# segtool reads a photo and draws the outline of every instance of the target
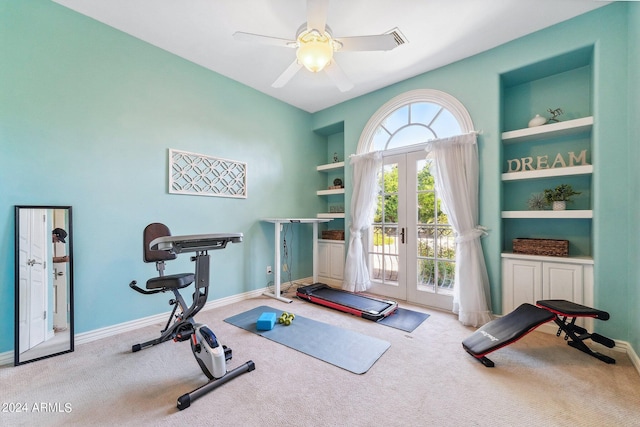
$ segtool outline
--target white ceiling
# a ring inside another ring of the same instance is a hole
[[[306,111],[314,112],[487,50],[517,38],[608,4],[594,0],[330,0],[327,22],[336,37],[382,34],[397,27],[409,42],[391,51],[381,52],[337,52],[334,58],[355,86],[348,92],[340,92],[324,73],[312,73],[302,68],[285,87],[277,89],[270,86],[295,58],[295,50],[236,41],[231,36],[237,31],[267,35],[287,39],[295,39],[296,31],[306,20],[306,0],[52,0],[58,3],[149,43]]]

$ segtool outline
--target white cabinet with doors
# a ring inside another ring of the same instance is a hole
[[[321,199],[320,212],[316,213],[316,218],[331,220],[319,230],[318,239],[318,281],[334,287],[342,287],[344,265],[345,261],[345,243],[344,239],[345,225],[345,184],[344,137],[344,122],[337,122],[314,130],[314,133],[320,136],[320,140],[326,144],[326,163],[317,165],[316,169],[319,175],[319,186],[316,190],[316,195]],[[330,240],[339,238],[342,240]]]
[[[318,242],[318,275],[320,280],[332,286],[341,287],[342,283],[345,259],[345,246],[344,241],[330,240],[324,240],[320,239]]]
[[[345,244],[344,240],[340,240],[318,239],[318,273],[320,281],[334,287],[341,287],[342,285],[345,256]],[[317,191],[317,196],[324,196],[326,203],[326,211],[317,214],[317,218],[334,219],[344,219],[345,215],[344,210],[344,185],[340,188],[332,188]],[[317,170],[327,175],[327,180],[330,181],[328,186],[341,186],[344,178],[344,162],[338,162],[334,163],[317,166]],[[343,222],[337,225],[328,229],[343,229]],[[343,209],[333,209],[337,206],[341,206]]]
[[[593,76],[593,48],[582,48],[501,74],[502,128],[501,202],[502,250],[502,315],[508,314],[524,302],[534,304],[540,299],[561,299],[592,307],[594,302],[593,218],[596,214],[593,210],[594,199],[593,180],[595,158],[591,155],[593,148],[593,127],[596,122],[592,106]],[[513,240],[522,238],[567,240],[569,244],[568,256],[560,257],[513,253]],[[570,185],[577,193],[566,210],[552,210],[545,205],[544,191],[557,188],[562,185]],[[538,114],[547,118],[546,124],[535,126],[530,120]],[[581,320],[582,327],[590,324]]]
[[[562,299],[588,306],[593,306],[593,260],[589,258],[564,258],[511,254],[502,254],[502,278],[503,314],[509,313],[523,303],[535,304],[537,300],[552,299]]]

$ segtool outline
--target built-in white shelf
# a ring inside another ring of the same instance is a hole
[[[336,162],[317,166],[317,171],[323,172],[337,169],[344,168],[344,161],[340,162]]]
[[[317,218],[325,218],[334,219],[345,218],[345,213],[318,213],[317,216]]]
[[[335,195],[340,194],[344,194],[345,192],[344,188],[340,188],[342,189],[332,189],[322,190],[318,190],[317,193],[318,196]]]
[[[593,173],[593,165],[582,165],[578,166],[574,166],[559,168],[552,168],[528,171],[502,173],[502,181],[524,180],[533,179],[564,176],[579,175],[588,175]]]
[[[563,210],[559,211],[547,210],[541,210],[535,211],[502,211],[502,218],[509,219],[588,219],[593,218],[593,210]]]
[[[529,128],[515,130],[502,133],[502,139],[504,144],[523,142],[546,139],[585,132],[591,130],[594,122],[593,116],[550,124]]]

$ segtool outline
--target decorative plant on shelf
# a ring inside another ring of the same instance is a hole
[[[546,201],[545,196],[543,193],[535,193],[533,194],[532,194],[528,201],[528,206],[529,210],[544,210],[547,205],[548,205]]]
[[[553,189],[544,189],[544,197],[548,205],[552,205],[553,210],[565,210],[567,202],[572,202],[571,198],[572,196],[582,194],[579,192],[575,192],[570,184],[562,184]]]

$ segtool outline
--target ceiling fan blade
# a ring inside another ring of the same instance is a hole
[[[359,36],[352,37],[336,38],[336,40],[342,44],[340,51],[387,51],[396,48],[398,45],[393,34],[383,34],[381,35]]]
[[[275,88],[280,88],[287,84],[291,79],[303,66],[295,60],[276,80],[271,86]]]
[[[295,40],[291,40],[249,33],[241,32],[236,32],[233,34],[233,38],[238,41],[249,42],[253,42],[263,44],[285,47],[295,48],[296,44]]]
[[[329,77],[342,93],[348,91],[354,87],[354,85],[349,79],[342,69],[338,65],[333,59],[330,64],[324,69]]]
[[[307,29],[310,30],[315,29],[321,32],[322,34],[325,30],[329,0],[307,0]]]

